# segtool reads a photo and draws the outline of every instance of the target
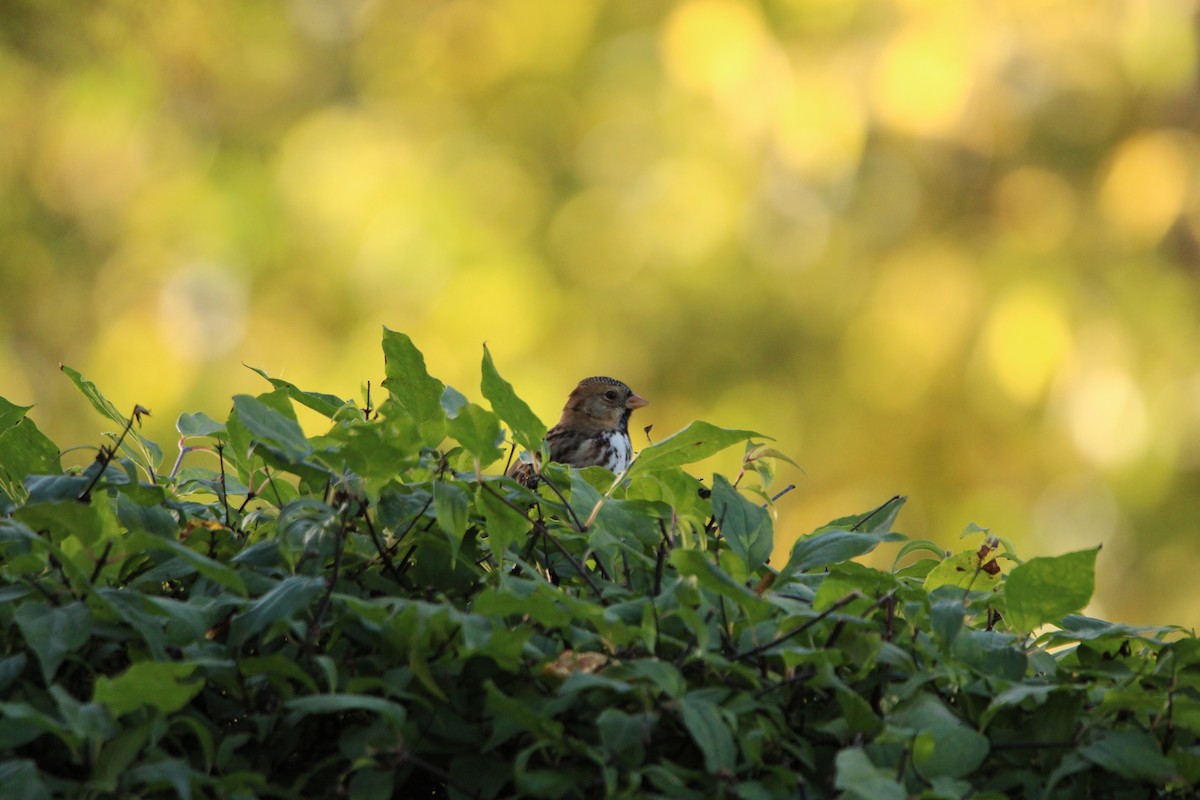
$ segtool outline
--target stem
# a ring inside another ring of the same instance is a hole
[[[796,636],[820,622],[830,615],[854,601],[863,597],[862,592],[853,591],[837,601],[831,606],[813,618],[789,632],[776,637],[768,642],[743,653],[733,655],[733,661],[742,660],[762,653]]]

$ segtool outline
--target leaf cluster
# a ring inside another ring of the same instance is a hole
[[[62,470],[58,450],[15,405],[0,406],[0,775],[8,797],[438,797],[889,798],[1190,796],[1200,774],[1200,644],[1173,629],[1138,629],[1078,615],[1092,593],[1095,550],[1020,562],[1003,541],[973,525],[963,552],[947,553],[929,541],[906,541],[890,571],[866,567],[853,559],[904,537],[892,530],[904,499],[834,521],[797,540],[785,564],[773,565],[772,461],[781,458],[758,434],[699,422],[643,451],[624,475],[547,465],[535,492],[487,469],[504,457],[506,438],[535,449],[546,429],[484,353],[480,405],[432,377],[409,337],[385,330],[386,397],[377,408],[270,379],[270,392],[235,397],[223,422],[198,412],[179,418],[180,452],[166,471],[161,450],[136,433],[137,412],[125,418],[76,372],[67,375],[119,430],[85,470]],[[745,446],[744,467],[735,479],[697,480],[684,466],[737,444]],[[296,404],[314,410],[329,422],[321,435],[307,436],[296,419]]]

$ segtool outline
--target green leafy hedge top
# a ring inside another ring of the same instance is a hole
[[[270,378],[272,392],[236,396],[224,422],[198,412],[179,417],[179,458],[166,470],[162,450],[137,432],[142,409],[125,416],[74,370],[63,371],[118,429],[87,469],[62,471],[58,450],[15,405],[0,400],[0,776],[5,797],[592,797],[735,798],[1190,797],[1200,776],[1200,645],[1175,629],[1137,629],[1076,615],[1092,595],[1095,549],[1021,563],[1003,541],[972,525],[969,548],[949,555],[929,541],[907,541],[887,572],[851,560],[901,536],[891,530],[903,498],[833,522],[797,540],[786,563],[773,567],[772,463],[781,457],[759,434],[698,422],[642,451],[624,475],[550,465],[536,494],[487,469],[505,455],[505,438],[537,449],[546,429],[484,353],[481,390],[490,410],[430,376],[409,337],[384,331],[388,397],[375,409]],[[738,478],[698,481],[683,467],[737,444],[746,448]],[[330,420],[325,433],[308,437],[295,419],[297,402]]]

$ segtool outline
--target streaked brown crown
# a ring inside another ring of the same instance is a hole
[[[633,410],[648,405],[648,401],[636,394],[625,383],[609,377],[596,376],[583,379],[571,393],[564,408],[558,426],[587,431],[627,431],[629,417]]]

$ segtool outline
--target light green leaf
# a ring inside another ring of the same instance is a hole
[[[977,550],[968,550],[946,557],[926,575],[924,582],[925,591],[929,592],[946,585],[977,591],[987,591],[999,584],[1002,579],[1000,574],[993,574],[983,570]],[[992,560],[992,556],[989,552],[984,563]]]
[[[721,428],[703,421],[694,421],[683,430],[641,451],[629,468],[629,474],[668,469],[696,462],[713,455],[735,444],[754,438],[771,438],[752,431]]]
[[[499,446],[505,439],[498,420],[495,414],[473,403],[467,403],[458,409],[448,422],[448,434],[456,440],[483,465],[489,465],[503,456]]]
[[[184,412],[178,419],[176,426],[179,433],[184,436],[209,436],[225,432],[226,426],[202,412],[188,413]]]
[[[128,422],[133,409],[127,414],[123,414],[106,398],[102,395],[94,383],[85,379],[79,372],[65,365],[60,365],[60,369],[84,395],[98,412],[117,425],[122,431]],[[153,474],[161,463],[163,457],[162,452],[158,445],[144,438],[138,431],[135,424],[129,431],[122,442],[121,449],[149,474]]]
[[[407,335],[384,328],[383,341],[386,378],[383,384],[393,399],[417,425],[426,444],[435,445],[444,437],[446,416],[442,406],[442,398],[445,387],[443,383],[428,374],[423,356]]]
[[[245,364],[248,369],[256,373],[271,383],[274,388],[285,390],[290,398],[331,420],[342,408],[346,406],[348,401],[333,395],[303,391],[290,382],[269,376],[265,371]]]
[[[513,438],[527,450],[535,451],[539,449],[547,431],[546,427],[523,400],[517,396],[511,384],[501,377],[497,371],[490,353],[485,343],[483,347],[482,374],[481,391],[491,404],[494,411],[510,428]]]
[[[93,702],[106,706],[114,718],[146,705],[153,707],[164,713],[176,712],[187,705],[204,686],[204,681],[200,679],[189,680],[197,668],[198,664],[186,662],[174,662],[143,661],[134,663],[128,670],[114,678],[103,676],[97,678],[93,694]]]
[[[894,779],[895,770],[888,770],[875,766],[861,746],[840,750],[835,759],[836,776],[834,785],[848,796],[862,800],[906,800],[908,793],[902,784]]]
[[[1013,569],[1005,583],[1004,590],[1007,606],[1006,620],[1013,631],[1025,633],[1043,624],[1057,621],[1065,615],[1078,611],[1086,605],[1093,595],[1095,560],[1100,548],[1096,548],[1057,556],[1034,558]]]
[[[913,766],[922,777],[931,781],[938,778],[950,778],[954,779],[966,777],[981,765],[990,752],[989,739],[976,731],[963,725],[941,725],[919,731],[912,745]]]

